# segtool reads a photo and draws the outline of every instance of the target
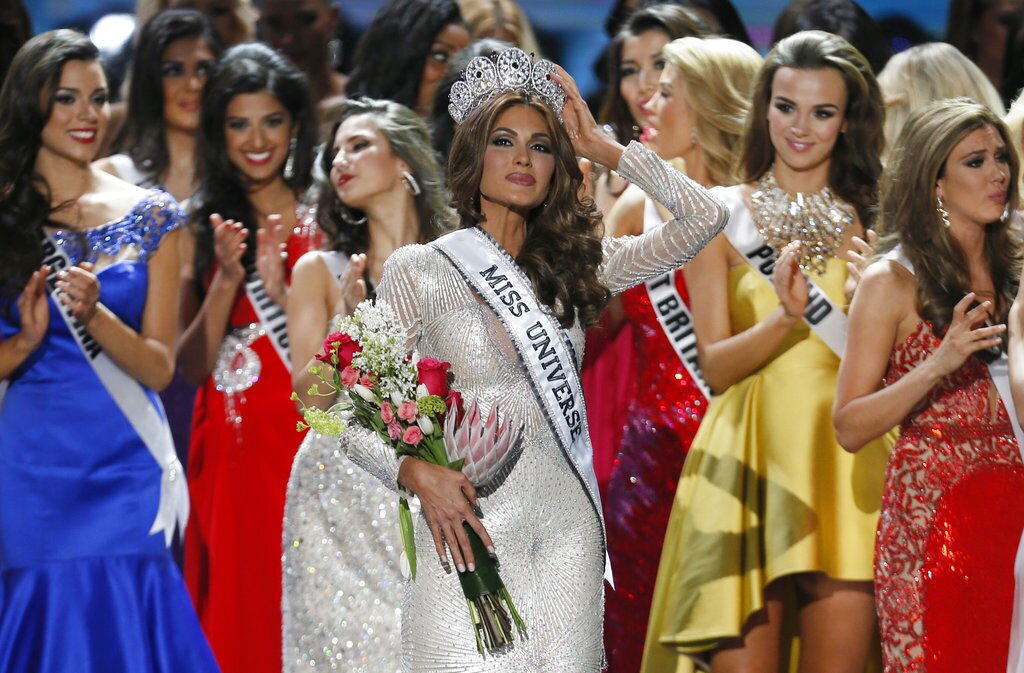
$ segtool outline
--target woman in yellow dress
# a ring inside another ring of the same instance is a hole
[[[800,641],[799,669],[806,672],[862,673],[868,660],[875,624],[872,584],[872,549],[889,441],[879,439],[854,456],[843,451],[835,440],[831,411],[845,332],[846,252],[853,250],[875,203],[882,145],[882,98],[866,59],[841,37],[810,30],[780,41],[767,57],[756,84],[742,147],[740,172],[746,183],[717,191],[731,211],[728,227],[686,269],[701,369],[714,394],[684,466],[666,536],[651,613],[642,671],[662,673],[689,668],[686,654],[709,660],[713,673],[776,671],[788,666],[782,616],[789,602]]]

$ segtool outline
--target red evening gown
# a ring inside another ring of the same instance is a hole
[[[902,423],[900,437],[893,449],[888,466],[876,544],[875,585],[886,673],[962,673],[966,671],[1002,673],[1006,668],[1014,586],[1013,564],[1024,521],[1024,468],[1006,410],[997,395],[985,364],[973,356],[958,370],[944,379]],[[941,342],[924,321],[892,352],[885,383],[890,386],[930,356]]]
[[[300,417],[291,399],[291,374],[267,336],[259,336],[258,318],[242,287],[229,318],[225,341],[241,344],[231,357],[221,360],[198,392],[195,403],[187,470],[192,506],[185,546],[185,577],[201,622],[223,673],[278,673],[282,670],[281,591],[282,523],[286,488],[293,460],[304,435],[295,430]],[[307,216],[288,239],[288,272],[302,254],[317,247],[316,226]],[[238,386],[237,392],[225,393],[224,386]]]
[[[610,673],[636,673],[640,667],[653,591],[666,528],[671,511],[677,483],[688,450],[706,409],[707,401],[670,344],[655,314],[645,285],[641,284],[622,293],[622,304],[634,336],[634,366],[629,375],[636,382],[636,393],[627,413],[627,421],[608,485],[604,505],[610,557],[615,577],[615,590],[606,589],[605,644]],[[675,270],[674,280],[681,297],[688,302],[683,273]]]

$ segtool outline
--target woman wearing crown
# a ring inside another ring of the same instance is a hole
[[[678,267],[691,258],[722,228],[728,212],[715,198],[636,142],[626,148],[599,132],[570,75],[546,61],[535,63],[519,49],[508,49],[494,59],[476,58],[452,91],[450,111],[458,124],[449,163],[449,181],[461,228],[431,244],[401,247],[386,263],[377,296],[394,307],[407,332],[409,348],[454,364],[456,387],[465,398],[477,401],[486,415],[494,403],[525,424],[523,454],[492,487],[477,493],[462,474],[411,458],[397,460],[393,450],[374,435],[352,425],[342,437],[341,445],[351,458],[395,490],[400,486],[418,495],[424,519],[417,521],[416,542],[419,572],[409,587],[403,611],[403,657],[406,670],[596,672],[602,667],[603,578],[606,574],[604,529],[593,470],[579,375],[584,328],[593,323],[611,294]],[[462,526],[465,521],[501,561],[501,575],[527,626],[529,637],[519,639],[499,657],[482,657],[477,650],[456,572],[474,569],[474,558]],[[601,239],[601,219],[591,199],[580,196],[582,180],[577,155],[616,169],[665,205],[675,218],[663,227],[639,237]]]

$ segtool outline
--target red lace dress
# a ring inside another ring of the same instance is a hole
[[[294,456],[304,436],[295,430],[300,417],[289,397],[292,391],[291,374],[261,327],[244,287],[240,287],[227,324],[225,337],[213,373],[199,389],[195,403],[187,473],[193,511],[186,533],[184,574],[200,621],[223,673],[278,673],[282,670],[281,589],[282,525],[286,488]],[[305,212],[287,242],[287,273],[303,253],[319,247],[320,235],[312,215]]]
[[[922,672],[935,673],[1001,673],[1006,667],[1014,587],[1013,564],[1024,521],[1024,468],[1007,413],[996,392],[984,363],[972,357],[957,371],[944,379],[901,425],[901,433],[889,461],[876,543],[875,584],[886,673]],[[941,342],[924,321],[891,355],[885,383],[891,385],[929,357]]]
[[[688,449],[706,410],[707,402],[673,349],[656,317],[645,285],[641,284],[622,293],[622,305],[633,329],[635,364],[629,375],[636,381],[636,395],[629,407],[620,449],[615,459],[604,502],[610,558],[615,576],[615,590],[606,589],[605,644],[610,673],[635,673],[640,667],[653,592],[667,524],[671,512],[677,484]],[[689,300],[681,270],[673,273],[677,289],[684,300]]]

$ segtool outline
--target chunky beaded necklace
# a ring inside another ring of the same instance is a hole
[[[836,249],[843,241],[845,233],[854,222],[855,210],[851,205],[833,195],[828,185],[815,192],[790,195],[777,185],[773,170],[769,169],[757,182],[757,188],[751,196],[752,218],[765,242],[778,252],[791,241],[798,240],[802,243],[802,254],[797,263],[806,272],[812,270],[819,275],[825,272],[827,259],[833,256]]]

